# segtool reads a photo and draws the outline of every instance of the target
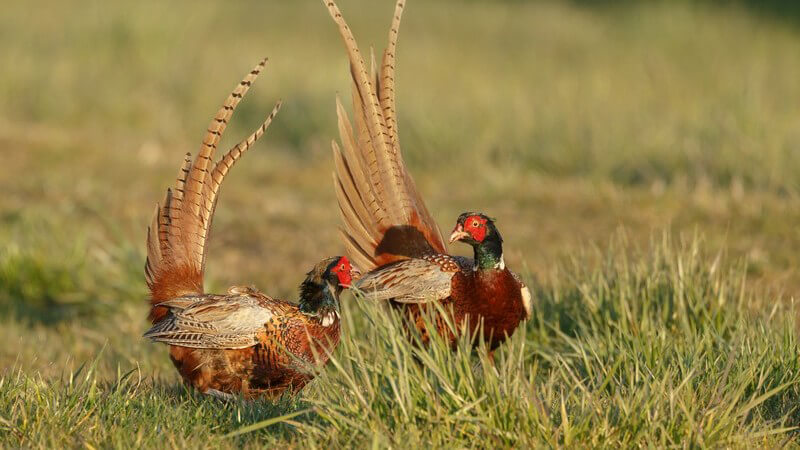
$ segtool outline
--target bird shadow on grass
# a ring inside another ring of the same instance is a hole
[[[197,411],[207,411],[214,417],[208,417],[208,422],[217,425],[215,432],[219,437],[243,444],[260,435],[271,439],[290,440],[297,437],[297,427],[312,427],[321,423],[321,419],[316,413],[312,404],[295,395],[287,394],[275,399],[265,399],[246,400],[240,397],[229,399],[222,399],[204,394],[184,384],[153,381],[149,388],[152,394],[162,399],[174,410],[187,410],[192,416]]]
[[[253,443],[253,439],[290,441],[298,438],[298,427],[313,427],[320,419],[311,407],[305,400],[287,395],[277,399],[244,400],[240,398],[225,400],[203,394],[184,384],[157,379],[143,378],[139,369],[134,369],[111,380],[99,380],[94,373],[94,363],[84,365],[76,371],[58,381],[48,382],[48,394],[63,403],[73,405],[74,410],[99,417],[100,422],[113,422],[114,426],[122,428],[153,430],[153,435],[148,437],[156,442],[168,436],[187,436],[196,433],[198,426],[205,428],[212,438],[227,440],[235,444]],[[24,373],[20,378],[20,387],[25,386]]]

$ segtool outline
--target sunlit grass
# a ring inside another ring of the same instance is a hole
[[[10,446],[61,446],[68,445],[161,447],[165,442],[189,446],[209,444],[230,447],[293,442],[320,447],[377,445],[383,447],[477,446],[482,447],[542,445],[673,446],[689,443],[704,446],[774,446],[792,437],[800,416],[800,365],[792,308],[776,302],[773,309],[756,315],[745,306],[749,299],[743,287],[744,271],[701,252],[696,241],[681,245],[656,241],[646,254],[636,252],[628,259],[618,246],[601,254],[605,262],[597,269],[582,269],[582,259],[562,265],[564,285],[537,285],[535,317],[498,352],[494,367],[464,339],[455,352],[438,339],[428,350],[408,343],[396,313],[352,298],[344,302],[345,335],[330,364],[297,399],[286,398],[278,402],[222,403],[181,388],[173,375],[152,377],[148,366],[101,369],[93,362],[49,380],[17,369],[7,371],[0,382],[3,438]],[[267,426],[244,427],[279,417]]]

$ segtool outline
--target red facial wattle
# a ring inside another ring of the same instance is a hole
[[[486,236],[486,232],[487,228],[486,226],[487,220],[478,216],[469,216],[464,222],[464,231],[470,234],[473,239],[478,242],[483,242]]]
[[[349,287],[352,282],[351,265],[346,257],[342,257],[339,261],[337,261],[336,265],[332,271],[337,277],[340,285],[345,287]]]

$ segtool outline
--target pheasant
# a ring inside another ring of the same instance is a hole
[[[482,213],[468,212],[459,216],[449,242],[461,241],[474,247],[474,259],[448,255],[442,235],[418,192],[411,176],[406,170],[400,150],[395,109],[395,56],[398,31],[404,5],[403,0],[397,2],[386,48],[378,74],[373,54],[372,70],[368,73],[353,35],[333,0],[323,0],[337,25],[347,50],[353,84],[352,93],[355,128],[337,97],[338,126],[342,148],[333,140],[334,186],[343,223],[342,235],[347,254],[356,265],[368,272],[354,283],[368,298],[388,301],[406,314],[410,324],[417,328],[425,345],[431,339],[421,313],[437,302],[451,311],[458,330],[476,333],[483,322],[482,339],[487,342],[490,354],[532,313],[530,292],[520,278],[505,266],[502,249],[502,238],[492,219]],[[436,316],[435,330],[454,344],[458,336],[451,332],[440,314]]]
[[[297,392],[313,378],[313,364],[323,366],[338,343],[340,334],[338,298],[343,288],[350,286],[354,270],[345,256],[328,258],[318,263],[301,284],[299,305],[268,296],[250,287],[234,286],[224,295],[206,294],[203,287],[206,244],[221,183],[232,166],[263,134],[280,108],[280,100],[265,121],[257,130],[222,156],[215,164],[212,160],[214,151],[236,107],[266,63],[265,58],[244,78],[227,99],[210,124],[198,155],[193,161],[187,153],[174,189],[168,189],[161,206],[157,205],[147,236],[146,281],[151,293],[150,319],[154,326],[143,336],[169,345],[170,357],[185,382],[203,393],[227,399],[240,395],[246,398],[278,396],[287,391]]]

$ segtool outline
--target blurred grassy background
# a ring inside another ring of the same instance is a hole
[[[509,265],[544,284],[570,282],[555,266],[589,246],[603,247],[619,233],[631,248],[648,249],[653,235],[703,236],[703,250],[747,261],[748,290],[754,291],[753,310],[768,310],[776,299],[799,295],[800,222],[800,30],[792,3],[538,1],[442,1],[410,1],[400,32],[397,77],[400,138],[407,163],[441,228],[449,229],[460,211],[483,210],[499,219]],[[283,109],[265,137],[225,183],[212,233],[207,270],[211,288],[250,282],[273,294],[292,297],[304,273],[321,257],[342,252],[336,233],[339,220],[331,185],[330,140],[336,136],[334,93],[350,96],[347,63],[338,34],[320,2],[144,2],[129,3],[92,1],[9,3],[0,16],[0,51],[6,63],[0,73],[0,304],[0,368],[13,365],[51,377],[95,356],[105,341],[111,343],[99,365],[100,374],[139,364],[174,383],[175,377],[161,349],[138,339],[145,329],[144,236],[154,204],[172,182],[184,152],[196,150],[209,119],[238,80],[263,56],[270,56],[269,68],[240,106],[223,142],[232,145],[258,125],[278,97],[285,99]],[[371,44],[382,50],[393,2],[342,0],[340,5],[364,50]],[[581,264],[597,262],[590,251]]]
[[[513,263],[525,262],[536,272],[546,270],[555,256],[587,243],[602,242],[620,225],[640,243],[662,228],[707,234],[711,246],[749,257],[753,280],[766,280],[769,287],[795,295],[800,287],[794,253],[800,242],[797,175],[800,171],[800,57],[798,28],[726,3],[724,8],[708,3],[646,3],[613,8],[558,2],[423,2],[409,4],[400,39],[398,89],[402,145],[410,167],[442,228],[449,227],[460,210],[485,209],[499,218]],[[184,151],[195,151],[209,118],[236,81],[264,54],[272,59],[267,72],[239,110],[225,141],[232,144],[257,125],[277,97],[286,99],[285,108],[267,137],[226,185],[211,246],[210,275],[224,284],[243,279],[290,279],[319,256],[340,251],[334,231],[338,219],[329,180],[329,142],[335,135],[334,92],[349,93],[347,65],[334,27],[318,2],[270,3],[145,3],[112,5],[104,2],[52,3],[40,10],[21,4],[9,5],[0,21],[0,49],[10,62],[0,74],[0,144],[5,150],[0,176],[2,228],[25,236],[30,218],[51,223],[66,248],[76,239],[105,237],[107,244],[140,250],[151,207],[171,181]],[[376,2],[344,2],[362,46],[384,44],[389,6]]]

